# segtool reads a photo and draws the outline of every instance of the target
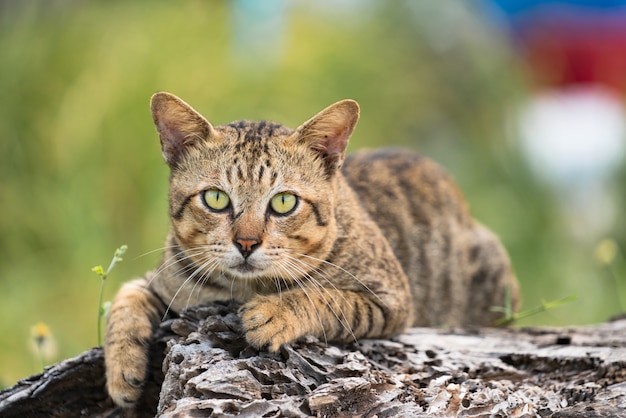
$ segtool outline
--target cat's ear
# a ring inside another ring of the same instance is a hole
[[[346,99],[338,102],[326,108],[300,126],[289,140],[307,144],[314,151],[320,154],[326,163],[328,168],[334,171],[342,165],[349,139],[354,129],[359,118],[359,106],[357,102],[353,100]]]
[[[192,146],[199,141],[217,140],[218,136],[210,123],[189,105],[175,95],[164,92],[158,92],[151,97],[151,108],[152,116],[160,138],[162,153],[165,160],[170,167],[175,166],[188,147]]]

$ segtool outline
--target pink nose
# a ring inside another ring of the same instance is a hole
[[[244,238],[236,238],[234,242],[240,252],[244,258],[247,258],[255,249],[259,247],[261,243],[258,239]]]

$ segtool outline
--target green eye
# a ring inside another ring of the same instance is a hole
[[[297,201],[297,197],[290,193],[278,193],[271,199],[270,204],[272,210],[276,213],[282,215],[286,214],[292,211],[296,207]]]
[[[204,191],[202,195],[202,199],[205,205],[209,208],[213,210],[219,211],[223,210],[228,207],[230,203],[230,199],[226,193],[220,190],[214,189]]]

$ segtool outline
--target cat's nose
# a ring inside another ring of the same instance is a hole
[[[244,258],[248,258],[252,252],[260,246],[261,242],[260,240],[252,238],[236,238],[234,241],[235,246],[236,246]]]

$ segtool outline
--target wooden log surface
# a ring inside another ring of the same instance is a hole
[[[152,365],[144,399],[135,411],[123,411],[115,407],[105,392],[102,349],[95,348],[50,367],[43,373],[18,382],[15,386],[0,392],[0,417],[89,417],[156,416],[166,418],[196,416],[211,417],[247,416],[252,417],[396,417],[400,416],[527,417],[626,417],[626,320],[617,320],[594,326],[563,328],[522,328],[440,329],[414,328],[392,340],[366,340],[346,345],[325,344],[312,337],[284,347],[276,354],[255,350],[246,344],[234,304],[216,304],[189,310],[180,317],[164,322],[152,350]]]

